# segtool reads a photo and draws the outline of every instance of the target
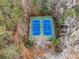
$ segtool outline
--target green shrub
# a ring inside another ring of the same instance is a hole
[[[1,49],[6,46],[7,46],[7,43],[11,34],[13,34],[11,32],[7,31],[6,30],[5,26],[0,26],[0,49]]]
[[[79,5],[76,5],[75,8],[76,14],[79,15]]]
[[[18,46],[19,45],[13,44],[15,45],[11,45],[6,48],[5,47],[2,51],[1,49],[0,54],[1,52],[0,57],[2,59],[2,58],[5,59],[14,59],[18,58],[21,50],[20,49]],[[1,57],[1,55],[2,55],[2,56]]]
[[[13,27],[19,22],[21,22],[19,21],[23,19],[22,13],[22,10],[21,5],[17,2],[14,6],[11,1],[12,0],[0,0],[0,25],[2,25],[6,26],[7,29],[15,28]]]
[[[26,49],[27,48],[29,48],[33,47],[33,42],[30,40],[28,40],[25,44]]]
[[[59,21],[60,26],[61,25],[64,24],[65,18],[61,18]]]
[[[69,16],[68,17],[76,15],[76,13],[74,9],[68,9],[70,10],[65,10],[64,15],[65,17]]]
[[[53,39],[52,42],[53,45],[56,46],[59,44],[59,40],[57,39]]]

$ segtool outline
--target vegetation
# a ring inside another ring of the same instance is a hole
[[[65,10],[64,15],[65,17],[69,16],[73,16],[77,14],[76,13],[74,9],[68,9],[70,10]]]
[[[11,32],[7,31],[6,31],[5,27],[1,26],[0,27],[0,50],[1,50],[9,45],[7,44],[10,36],[11,34]]]
[[[28,40],[25,44],[26,49],[27,48],[29,48],[33,47],[33,42],[30,40]]]
[[[0,58],[3,59],[14,59],[18,58],[20,53],[20,49],[17,45],[13,44],[14,45],[11,45],[7,47],[2,50],[0,50],[1,54],[0,52]]]
[[[12,27],[18,23],[18,21],[22,20],[22,11],[20,10],[22,10],[20,5],[15,4],[17,5],[13,5],[11,1],[9,0],[4,1],[6,0],[0,0],[0,25],[5,26],[7,30],[8,29],[14,28]]]
[[[59,24],[62,25],[64,24],[65,18],[64,17],[59,20]]]
[[[53,3],[50,1],[50,2],[47,0],[32,0],[32,4],[34,13],[36,13],[37,15],[37,12],[39,16],[41,14],[44,15],[51,15],[52,13],[51,12],[53,11],[54,7]]]
[[[54,46],[57,46],[59,44],[59,40],[57,39],[53,39],[52,42]]]
[[[9,42],[11,36],[13,31],[15,28],[15,27],[17,24],[18,23],[23,19],[22,14],[22,10],[21,5],[17,4],[12,4],[14,3],[10,1],[12,0],[0,0],[0,59],[14,59],[18,56],[20,51],[19,47],[15,44]]]
[[[77,5],[74,7],[77,15],[79,15],[79,5]]]
[[[53,38],[49,40],[53,40],[52,41],[53,46],[58,46],[59,42],[60,43],[59,39],[55,38]]]

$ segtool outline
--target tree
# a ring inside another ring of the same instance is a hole
[[[18,3],[17,2],[20,0],[17,0],[16,5],[15,3],[14,5],[13,2],[10,0],[0,0],[0,59],[3,59],[1,58],[6,59],[13,59],[11,58],[15,59],[15,55],[16,57],[20,54],[16,51],[19,51],[19,49],[17,45],[17,44],[10,43],[9,41],[11,36],[14,31],[13,31],[18,23],[21,22],[22,22],[23,18],[22,13],[22,8],[20,4]],[[2,56],[3,56],[3,57],[2,58]]]
[[[76,5],[75,8],[76,14],[79,15],[79,5]]]

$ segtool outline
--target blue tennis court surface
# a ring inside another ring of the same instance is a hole
[[[40,35],[40,20],[33,20],[32,23],[32,29],[33,35]]]
[[[41,32],[40,31],[41,27],[40,29],[40,21],[42,21],[41,25],[42,24],[44,25],[42,27],[43,31],[43,35],[52,35],[52,31],[51,20],[32,20],[32,31],[33,35],[40,35]]]
[[[51,27],[51,21],[49,20],[43,20],[43,31],[44,33],[42,34],[47,35],[52,35],[52,27],[51,29],[52,25]]]

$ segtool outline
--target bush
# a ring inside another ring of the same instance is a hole
[[[57,39],[53,39],[52,42],[54,46],[57,46],[59,44],[59,40]]]
[[[1,49],[6,46],[7,46],[7,43],[11,34],[11,32],[7,31],[6,30],[5,26],[0,26],[0,49]]]
[[[13,27],[19,22],[21,22],[19,21],[23,19],[22,13],[22,10],[21,5],[17,3],[18,4],[13,5],[11,1],[9,0],[1,0],[0,3],[0,25],[2,25],[6,26],[7,29],[15,28]]]
[[[65,10],[64,15],[65,17],[69,16],[68,17],[76,15],[76,13],[74,9],[68,9],[70,10]]]
[[[79,14],[79,5],[77,5],[76,7],[75,5],[75,10],[78,16]]]
[[[1,49],[0,54],[1,52],[0,57],[2,59],[2,58],[5,59],[14,59],[18,58],[21,50],[20,49],[18,46],[19,45],[14,44],[16,45],[11,45],[6,48],[5,47],[2,51]]]

